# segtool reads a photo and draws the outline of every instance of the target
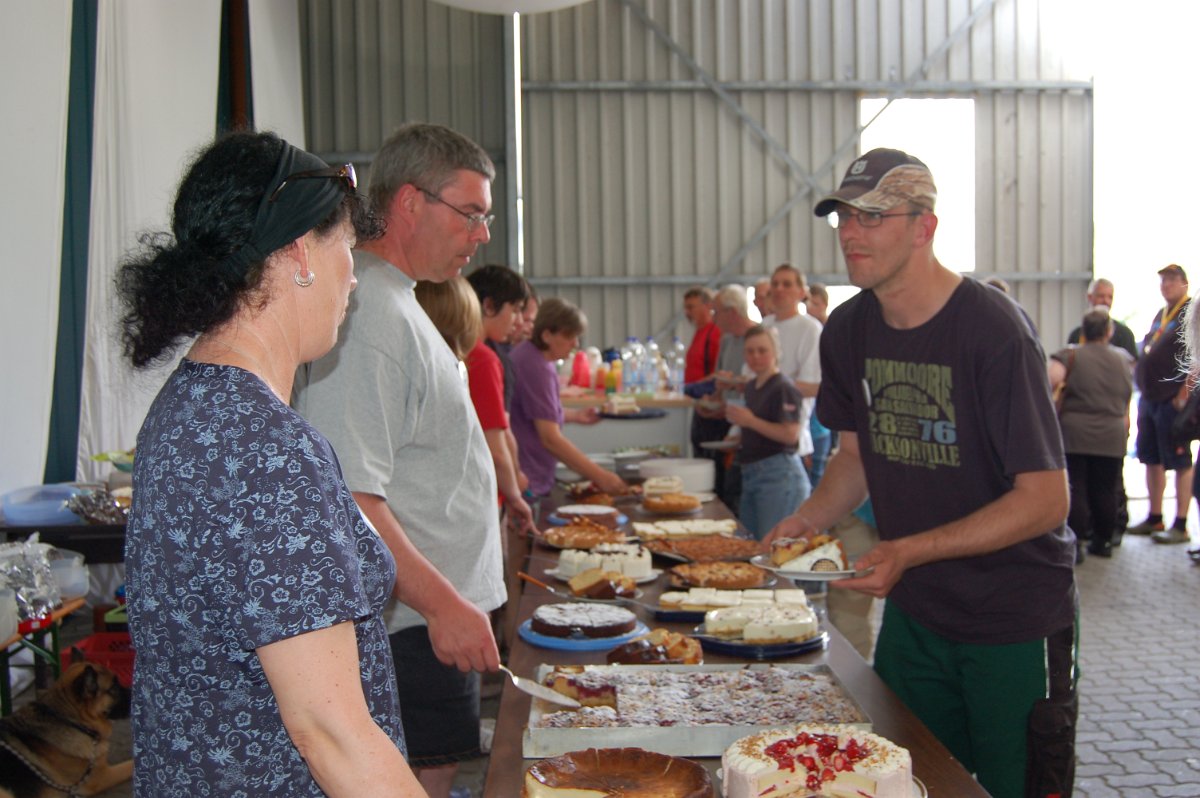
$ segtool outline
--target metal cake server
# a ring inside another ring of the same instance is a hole
[[[502,663],[499,668],[509,676],[513,684],[517,689],[530,695],[556,704],[572,708],[578,708],[582,705],[577,701],[537,682],[530,679],[518,676]]]

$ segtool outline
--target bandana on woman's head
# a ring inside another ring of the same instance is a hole
[[[292,175],[330,168],[323,160],[284,141],[283,148],[274,175],[262,194],[250,239],[222,262],[222,268],[232,276],[243,280],[249,265],[264,261],[272,253],[303,235],[325,220],[343,200],[349,187],[347,182],[332,175],[327,179],[287,179]]]

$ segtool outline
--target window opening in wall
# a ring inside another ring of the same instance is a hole
[[[938,191],[936,211],[939,222],[933,248],[940,262],[949,269],[960,272],[973,272],[975,268],[975,142],[974,101],[970,99],[898,99],[888,105],[885,98],[868,98],[860,101],[861,123],[874,119],[861,135],[861,153],[879,147],[900,149],[921,159],[932,171]]]

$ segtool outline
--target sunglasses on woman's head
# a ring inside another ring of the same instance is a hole
[[[356,173],[354,167],[350,162],[340,166],[299,172],[288,175],[270,196],[267,201],[274,202],[289,183],[304,179],[339,179],[343,181],[348,192],[354,191],[357,186]]]

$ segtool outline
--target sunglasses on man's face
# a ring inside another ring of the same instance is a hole
[[[338,179],[343,181],[347,192],[353,192],[357,186],[356,173],[353,164],[347,163],[340,166],[299,172],[288,175],[267,200],[274,203],[288,183],[304,179]]]

